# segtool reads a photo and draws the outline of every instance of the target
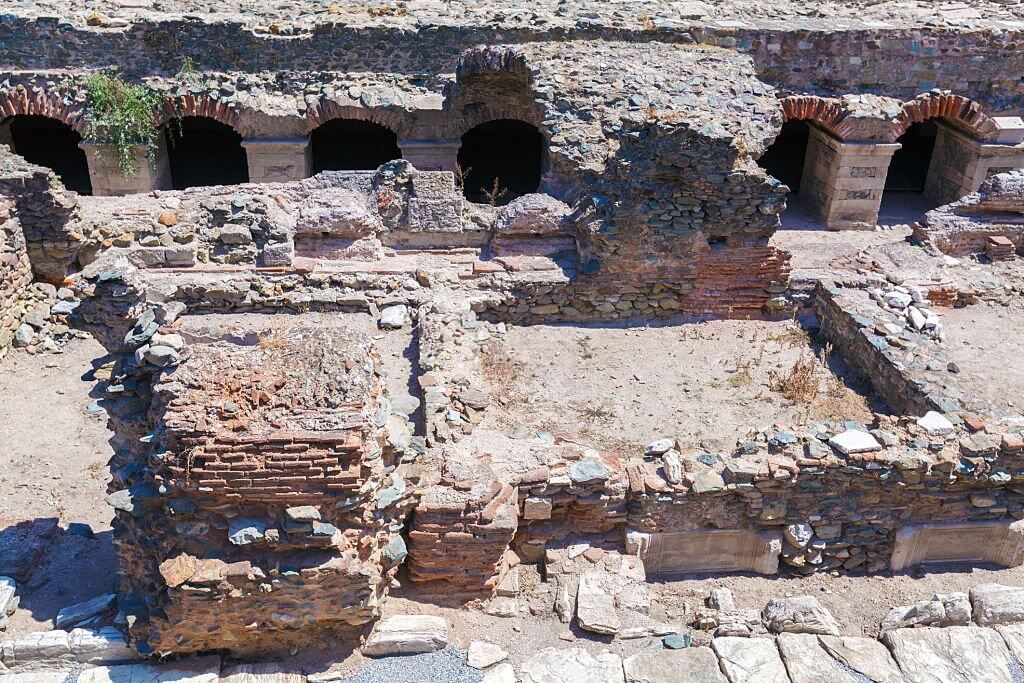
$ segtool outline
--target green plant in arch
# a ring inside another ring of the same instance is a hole
[[[147,147],[151,164],[154,158],[159,135],[158,112],[163,96],[144,84],[129,85],[119,78],[108,74],[96,74],[89,77],[85,83],[85,90],[88,100],[86,141],[112,147],[116,150],[118,167],[124,177],[132,177],[137,173],[136,146],[143,145]]]

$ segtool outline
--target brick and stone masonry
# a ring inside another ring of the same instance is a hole
[[[369,340],[346,330],[294,324],[265,334],[255,348],[224,341],[189,346],[181,352],[183,360],[162,373],[153,384],[146,453],[129,463],[131,486],[114,492],[116,543],[123,572],[122,595],[132,635],[141,650],[186,652],[221,648],[253,652],[297,642],[312,629],[355,627],[375,618],[380,601],[406,552],[401,532],[412,489],[403,476],[397,444],[407,443],[404,420],[392,415],[376,372]],[[146,350],[147,363],[161,362]]]

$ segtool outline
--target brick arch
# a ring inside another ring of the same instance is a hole
[[[902,104],[902,110],[893,123],[891,137],[893,142],[906,132],[915,123],[919,123],[932,118],[941,118],[955,125],[979,139],[984,139],[996,131],[996,124],[982,109],[978,103],[966,97],[949,93],[926,93]]]
[[[532,83],[532,74],[525,53],[513,46],[499,45],[495,46],[482,46],[468,49],[461,53],[456,64],[456,82],[462,82],[474,76],[496,74],[506,74],[521,80],[527,84]]]
[[[177,118],[190,116],[210,118],[226,125],[239,132],[241,121],[241,117],[232,104],[201,94],[188,94],[181,96],[174,96],[166,98],[164,102],[164,122]]]
[[[58,93],[30,90],[21,85],[11,89],[0,92],[0,120],[17,115],[26,115],[43,116],[63,122],[84,137],[87,124],[84,118],[84,109],[81,103],[66,103]]]
[[[781,98],[780,102],[783,112],[783,120],[810,120],[840,140],[845,140],[851,134],[852,126],[846,120],[848,113],[841,105],[840,101],[834,99],[808,95],[798,95]]]
[[[400,139],[407,137],[411,132],[413,126],[409,117],[397,111],[380,108],[370,108],[340,104],[332,100],[322,100],[308,110],[307,115],[308,127],[310,132],[321,125],[335,119],[350,119],[364,121],[380,125],[392,131]]]
[[[468,107],[462,112],[455,123],[454,137],[460,137],[476,126],[493,121],[504,119],[516,120],[536,126],[543,135],[542,119],[536,108],[525,104],[505,103],[498,102],[493,104],[479,104]]]

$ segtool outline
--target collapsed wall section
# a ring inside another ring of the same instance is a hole
[[[27,289],[32,279],[31,267],[24,235],[18,215],[16,199],[13,193],[4,189],[5,182],[0,180],[0,357],[4,356],[14,340],[15,333],[21,322],[24,313],[23,302]],[[6,152],[6,148],[0,146],[0,178],[8,177],[14,174],[16,157]]]
[[[179,334],[157,332],[158,324],[144,314],[125,342],[138,351],[123,367],[140,369],[133,378],[115,373],[113,392],[145,382],[145,370],[156,371],[146,425],[151,430],[117,474],[128,486],[109,497],[116,510],[115,539],[123,574],[121,605],[129,620],[130,634],[141,652],[186,652],[228,648],[235,652],[261,652],[305,642],[319,631],[357,626],[374,618],[386,589],[406,553],[401,531],[410,504],[411,486],[406,484],[396,443],[408,443],[395,432],[407,429],[403,419],[393,417],[376,370],[370,342],[362,335],[333,326],[293,324],[261,333],[259,345],[248,346],[229,340],[185,346]],[[138,420],[122,420],[112,418],[124,433]]]

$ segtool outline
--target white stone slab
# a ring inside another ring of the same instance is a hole
[[[1009,667],[1009,651],[1000,635],[995,630],[971,626],[953,626],[942,628],[899,629],[887,632],[882,638],[889,647],[908,683],[1013,683]]]
[[[835,449],[844,454],[853,454],[878,451],[882,448],[874,436],[867,432],[858,430],[847,430],[830,438],[829,442]]]
[[[719,658],[721,666],[730,683],[783,683],[790,680],[778,651],[773,640],[764,638],[728,637],[713,638],[712,648]]]
[[[442,617],[430,615],[396,615],[380,622],[376,625],[362,650],[365,655],[380,656],[395,654],[412,654],[430,652],[442,649],[448,645],[447,624]]]
[[[594,656],[582,648],[544,648],[524,662],[520,670],[520,683],[624,683],[624,678],[622,661],[618,655],[606,651]]]
[[[945,523],[908,525],[899,530],[895,536],[891,565],[892,571],[899,571],[918,564],[939,563],[992,563],[1007,566],[1024,565],[1024,521],[995,520],[990,522]]]
[[[820,644],[817,635],[798,633],[782,633],[778,638],[778,648],[790,677],[793,683],[819,683],[824,680],[833,683],[861,683],[861,681],[842,668],[838,663]]]
[[[641,652],[626,659],[623,663],[626,683],[727,683],[727,679],[721,670],[714,652],[709,647],[691,647],[675,650],[668,649]]]
[[[218,683],[220,675],[220,657],[213,655],[163,664],[147,663],[97,667],[84,670],[79,676],[77,683]]]

